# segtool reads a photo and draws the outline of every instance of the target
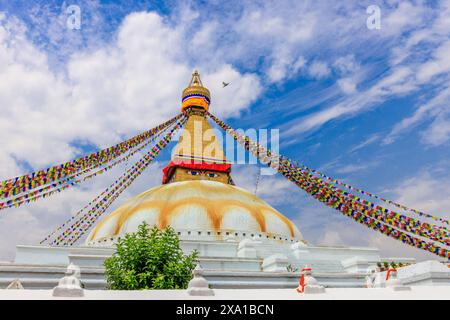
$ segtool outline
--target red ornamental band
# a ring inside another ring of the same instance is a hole
[[[164,174],[162,182],[164,184],[166,184],[173,170],[178,167],[195,170],[204,170],[222,172],[230,172],[231,168],[231,164],[223,163],[209,163],[205,162],[187,161],[183,161],[171,161],[163,170],[163,174]]]

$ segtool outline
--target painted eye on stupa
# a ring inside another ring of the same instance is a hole
[[[215,173],[210,172],[206,174],[208,175],[207,176],[211,178],[213,178],[219,176]]]
[[[195,176],[199,175],[200,173],[197,171],[196,171],[190,170],[192,171],[188,171],[188,174]]]

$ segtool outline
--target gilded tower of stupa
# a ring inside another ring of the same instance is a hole
[[[209,108],[211,97],[209,90],[203,86],[198,71],[194,71],[192,78],[187,88],[183,89],[181,111],[188,114],[189,118],[181,135],[179,143],[176,146],[172,155],[172,160],[164,170],[164,174],[163,183],[193,180],[209,180],[218,181],[224,183],[230,183],[230,178],[231,164],[227,162],[222,148],[208,121],[205,117],[205,113]]]

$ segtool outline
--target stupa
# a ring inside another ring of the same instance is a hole
[[[82,245],[66,247],[32,246],[18,246],[14,263],[0,263],[0,286],[17,278],[28,288],[53,288],[64,273],[69,262],[81,266],[85,288],[106,288],[103,261],[114,252],[114,243],[126,234],[135,231],[142,222],[162,228],[172,226],[180,237],[182,248],[188,253],[195,249],[199,252],[199,261],[203,269],[203,276],[213,288],[294,288],[298,287],[299,271],[306,263],[313,268],[315,277],[321,285],[328,287],[365,287],[367,271],[374,267],[382,260],[378,250],[374,248],[334,247],[314,246],[307,243],[296,225],[284,215],[254,194],[235,185],[232,178],[232,164],[226,159],[221,145],[205,116],[205,112],[209,110],[211,99],[210,91],[202,84],[199,73],[195,71],[187,88],[183,90],[181,110],[190,116],[172,153],[171,162],[163,169],[164,177],[161,185],[147,190],[126,202],[96,224]],[[396,259],[405,263],[415,263],[414,259]]]

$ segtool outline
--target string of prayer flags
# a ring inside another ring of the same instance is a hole
[[[110,147],[76,159],[74,160],[21,176],[6,180],[0,182],[0,199],[4,199],[19,195],[23,193],[41,186],[49,184],[90,168],[97,168],[122,155],[132,148],[134,148],[165,128],[179,120],[184,115],[180,114],[162,124],[120,143]]]

